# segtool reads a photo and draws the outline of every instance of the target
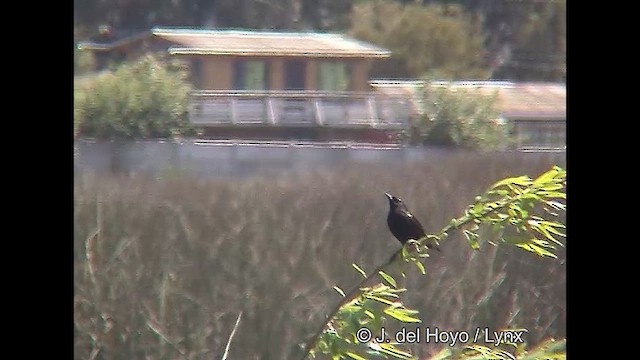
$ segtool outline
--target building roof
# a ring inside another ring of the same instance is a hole
[[[389,50],[341,34],[331,33],[303,32],[282,32],[255,30],[240,30],[218,29],[211,30],[184,28],[163,28],[157,27],[148,32],[108,43],[88,42],[83,42],[78,45],[79,49],[96,50],[110,50],[116,47],[151,36],[166,40],[171,44],[168,49],[169,53],[173,55],[223,55],[246,56],[292,56],[315,57],[347,57],[386,58],[392,54]]]
[[[255,56],[294,56],[317,57],[390,57],[390,51],[340,34],[305,32],[285,32],[238,30],[209,30],[187,29],[155,28],[151,31],[154,35],[176,44],[169,49],[170,54],[193,54]]]
[[[441,87],[448,87],[453,90],[463,90],[477,91],[484,95],[492,95],[497,93],[497,106],[503,117],[512,120],[566,120],[566,85],[561,83],[524,82],[519,83],[500,81],[457,81],[453,82],[431,82],[432,86]],[[398,92],[414,95],[419,87],[425,86],[423,81],[372,81],[371,83],[374,88],[387,93]]]
[[[136,32],[136,33],[123,36],[113,37],[108,40],[99,41],[83,41],[78,43],[77,48],[80,50],[105,51],[109,51],[115,48],[129,44],[149,38],[152,34],[148,31],[144,31],[140,32]]]

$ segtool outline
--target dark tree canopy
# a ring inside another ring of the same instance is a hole
[[[486,62],[485,38],[481,23],[477,17],[467,12],[460,5],[427,5],[413,4],[403,5],[399,3],[380,0],[372,0],[356,6],[352,15],[352,34],[356,37],[364,39],[388,48],[393,52],[392,59],[374,68],[373,75],[377,77],[404,78],[411,78],[427,76],[434,78],[447,79],[465,78],[476,79],[486,79],[489,74]]]

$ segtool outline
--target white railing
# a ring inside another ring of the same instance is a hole
[[[361,127],[396,129],[405,127],[413,111],[413,106],[408,96],[402,95],[390,95],[373,92],[331,92],[309,91],[270,91],[200,90],[191,93],[190,118],[192,124],[206,126],[231,126],[254,125],[291,126]]]

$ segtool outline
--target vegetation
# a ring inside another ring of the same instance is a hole
[[[500,43],[503,50],[507,50],[504,54],[503,63],[496,70],[494,74],[495,78],[526,80],[549,81],[564,81],[566,77],[566,0],[550,0],[546,1],[506,1],[502,3],[497,12],[502,13],[501,17],[494,16],[493,24],[499,26],[494,33],[500,34],[493,43]],[[489,21],[484,22],[489,25]]]
[[[486,52],[484,47],[485,37],[480,20],[464,10],[463,6],[434,4],[426,5],[411,3],[406,5],[382,0],[373,0],[357,4],[353,10],[351,35],[385,47],[392,51],[392,59],[374,66],[373,76],[392,78],[411,78],[427,76],[439,79],[486,79],[489,74],[485,58]]]
[[[368,333],[383,334],[389,319],[402,323],[421,323],[419,311],[407,308],[402,301],[402,294],[409,289],[398,286],[397,279],[383,271],[394,265],[415,264],[422,274],[426,275],[424,259],[429,257],[427,243],[447,240],[450,232],[462,232],[472,248],[479,250],[481,243],[508,243],[538,255],[558,258],[553,252],[559,246],[565,246],[559,239],[565,237],[563,223],[553,220],[566,209],[565,202],[566,171],[556,166],[535,179],[525,176],[504,179],[493,184],[485,194],[477,197],[461,217],[454,219],[439,232],[416,239],[411,239],[386,263],[380,266],[368,275],[357,265],[353,265],[365,279],[348,294],[336,287],[337,291],[345,298],[307,347],[307,354],[313,357],[318,353],[329,355],[332,359],[349,358],[358,360],[373,356],[412,359],[412,355],[396,346],[405,342],[393,336],[383,336],[391,341],[376,340]],[[492,358],[516,358],[526,354],[522,334],[529,331],[525,329],[502,329],[503,333],[509,334],[509,344],[478,345],[477,336],[463,332],[460,347],[465,349],[460,353],[446,349],[435,357],[442,359],[459,359],[462,354]],[[491,240],[480,236],[480,227],[487,227],[499,235]],[[563,345],[551,349],[554,356],[564,356]],[[505,345],[514,346],[517,350],[514,355],[505,349]],[[361,332],[363,328],[368,329],[364,338]],[[375,285],[364,286],[373,279]],[[452,348],[456,343],[445,340]],[[403,266],[400,275],[406,277]],[[541,352],[548,358],[553,356]]]
[[[159,0],[151,2],[122,2],[87,0],[74,3],[75,41],[98,37],[99,26],[110,25],[116,38],[156,26],[194,26],[272,29],[288,29],[348,32],[393,50],[396,55],[392,60],[375,66],[374,77],[416,77],[427,74],[439,78],[455,78],[563,81],[566,73],[566,0],[520,1],[498,0],[494,1],[406,0],[322,0],[221,0],[213,2],[204,0]]]
[[[486,96],[473,91],[447,86],[430,85],[427,81],[420,93],[420,102],[421,108],[418,115],[411,120],[410,127],[400,134],[400,138],[411,144],[433,145],[481,150],[492,150],[508,148],[511,142],[509,124],[499,120],[500,113],[496,106],[497,94]]]
[[[89,72],[93,69],[95,64],[93,54],[87,51],[80,51],[75,45],[74,50],[74,76],[82,75]],[[74,44],[82,39],[86,39],[89,35],[86,29],[82,26],[75,26],[74,29]]]
[[[81,51],[76,48],[74,50],[74,75],[80,75],[88,73],[94,68],[94,60],[93,56],[90,52],[86,51]]]
[[[353,5],[354,0],[325,0],[321,1],[311,0],[219,0],[214,2],[206,0],[157,0],[153,2],[109,2],[97,0],[87,0],[74,3],[74,18],[76,25],[90,27],[97,29],[99,25],[107,24],[121,30],[144,30],[157,25],[172,26],[204,26],[285,29],[322,29],[329,30],[346,29],[349,24],[349,14]]]
[[[221,358],[237,319],[242,315],[229,348],[229,359],[275,359],[300,358],[317,327],[326,321],[332,307],[343,298],[333,288],[334,284],[350,290],[362,280],[351,264],[356,263],[369,274],[400,248],[386,228],[387,202],[383,192],[387,191],[401,196],[431,234],[438,231],[497,180],[516,174],[540,174],[555,164],[564,166],[564,154],[486,154],[452,152],[435,154],[425,163],[353,165],[310,173],[243,179],[199,180],[175,175],[157,180],[140,176],[121,177],[77,175],[74,188],[74,352],[77,359],[164,359]],[[391,270],[385,271],[402,287],[413,290],[402,295],[405,307],[420,310],[422,326],[469,331],[485,326],[492,330],[526,328],[527,349],[545,346],[546,339],[566,337],[566,269],[559,260],[537,257],[511,246],[482,246],[473,251],[461,233],[451,232],[449,240],[441,242],[442,254],[425,260],[426,275],[408,271],[403,279]],[[448,345],[419,343],[402,349],[422,359],[437,354]],[[555,251],[559,259],[565,259],[564,247]]]
[[[188,120],[187,112],[188,106],[188,97],[191,86],[187,78],[189,72],[177,61],[166,61],[157,56],[148,55],[131,64],[126,63],[119,66],[115,71],[102,74],[76,87],[74,94],[74,119],[78,135],[103,139],[140,138],[171,138],[177,136],[193,134],[193,130]]]

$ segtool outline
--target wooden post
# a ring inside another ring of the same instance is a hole
[[[270,73],[270,85],[269,83],[270,90],[284,90],[284,62],[283,58],[275,58],[271,60]]]
[[[306,60],[307,61],[306,65],[305,84],[305,90],[317,90],[318,85],[317,84],[317,61],[311,58]]]

